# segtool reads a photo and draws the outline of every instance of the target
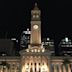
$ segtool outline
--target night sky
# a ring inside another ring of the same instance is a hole
[[[4,1],[2,2],[1,0],[0,5],[0,38],[5,38],[5,37],[9,38],[16,37],[18,40],[20,37],[20,35],[23,30],[26,30],[26,28],[30,28],[30,24],[31,16],[30,12],[33,7],[34,7],[34,3],[36,2],[38,3],[38,7],[41,9],[42,15],[41,13],[42,28],[42,37],[49,37],[53,38],[57,41],[59,41],[62,37],[67,36],[72,37],[71,34],[72,36],[72,28],[71,23],[72,25],[71,18],[72,18],[71,13],[71,8],[72,10],[70,2],[66,1],[61,1],[63,0],[58,1],[52,0],[54,1],[48,0],[24,0],[22,1]],[[7,33],[7,37],[6,35]]]

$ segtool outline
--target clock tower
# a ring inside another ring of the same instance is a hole
[[[34,45],[39,46],[41,45],[41,22],[40,15],[41,17],[41,12],[38,7],[37,4],[38,3],[35,3],[35,7],[34,8],[31,12],[31,39],[30,37],[31,41],[30,39],[30,44],[36,46]]]
[[[40,17],[41,19],[40,15],[41,17],[41,12],[38,7],[37,4],[36,2],[33,10],[31,10],[31,33],[30,40],[30,44],[29,44],[27,49],[23,50],[20,51],[21,59],[21,65],[22,67],[21,72],[50,72],[50,55],[49,51],[46,51],[46,50],[43,46],[41,42],[41,21]]]

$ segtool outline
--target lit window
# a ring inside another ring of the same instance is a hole
[[[40,63],[39,64],[40,66]]]
[[[65,41],[68,42],[68,37],[67,38],[66,36]]]
[[[16,38],[11,38],[11,40],[16,40]]]
[[[49,40],[49,38],[46,39]]]
[[[26,64],[29,65],[29,63]]]
[[[33,65],[32,62],[31,65]]]

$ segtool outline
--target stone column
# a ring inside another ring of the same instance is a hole
[[[72,72],[72,62],[71,64],[71,67],[70,68]]]
[[[6,72],[8,72],[8,68],[6,68]]]
[[[63,67],[63,72],[66,72],[66,69],[64,64]]]
[[[57,72],[56,65],[54,63],[54,72]]]
[[[60,63],[59,66],[59,72],[62,72],[61,65]]]
[[[37,72],[39,72],[39,64],[37,62],[36,69],[37,67]]]
[[[1,66],[0,72],[3,72],[3,67]]]
[[[19,66],[19,72],[22,72],[22,66],[21,61],[20,59]]]
[[[35,67],[34,62],[32,68],[33,66],[33,72],[35,72]]]
[[[48,72],[51,72],[51,65],[50,67],[51,64],[49,56],[48,59]]]
[[[68,72],[71,72],[70,65],[68,63]]]

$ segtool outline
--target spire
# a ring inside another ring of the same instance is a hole
[[[40,19],[41,12],[40,9],[38,8],[38,4],[36,3],[35,2],[34,7],[31,11],[31,20],[36,21],[34,20],[39,21]]]
[[[34,10],[39,10],[38,5],[39,4],[35,3]]]

